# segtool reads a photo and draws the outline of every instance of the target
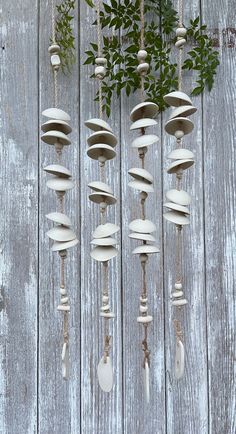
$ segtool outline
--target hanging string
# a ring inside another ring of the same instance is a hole
[[[101,57],[102,55],[102,44],[101,25],[100,15],[101,7],[101,0],[97,0],[96,4],[97,24],[97,39],[98,53],[98,57]],[[99,115],[101,119],[103,118],[102,99],[102,81],[99,77],[98,80],[98,84],[99,104]]]
[[[143,50],[144,48],[144,28],[145,24],[144,19],[144,0],[140,0],[140,18],[141,22],[140,37],[140,49]],[[144,101],[144,76],[145,75],[141,74],[141,85],[140,87],[141,101]]]
[[[52,31],[52,43],[55,44],[56,44],[56,31],[55,12],[55,7],[54,0],[51,0],[51,13]],[[58,90],[57,75],[58,71],[54,68],[53,67],[53,72],[54,90],[54,106],[57,107],[58,105]]]
[[[182,89],[182,59],[183,47],[181,47],[177,50],[179,51],[178,56],[178,90],[181,91]],[[179,26],[180,28],[183,27],[183,0],[179,0],[178,6],[179,12]]]

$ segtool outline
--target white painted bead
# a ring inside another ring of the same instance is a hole
[[[144,387],[146,400],[147,404],[149,403],[150,399],[150,388],[149,371],[149,366],[147,361],[145,361],[144,376]]]
[[[182,290],[182,284],[180,283],[175,283],[175,289],[180,290]]]
[[[178,28],[176,30],[176,36],[179,37],[183,37],[185,36],[187,32],[186,28],[182,27]]]
[[[48,51],[50,54],[54,54],[54,53],[56,54],[60,52],[60,46],[57,44],[53,44],[49,46]]]
[[[140,63],[137,67],[137,72],[142,75],[146,74],[149,69],[149,64],[145,62],[146,63]]]
[[[176,343],[175,363],[175,375],[176,379],[180,379],[183,375],[184,371],[184,362],[185,354],[183,342],[179,341],[177,342]]]
[[[110,308],[109,304],[105,304],[107,305],[101,306],[100,310],[101,308],[101,311],[105,312],[109,310]]]
[[[100,312],[100,316],[108,319],[111,319],[115,317],[115,314],[112,312]]]
[[[184,132],[180,130],[177,130],[175,133],[175,135],[176,139],[180,139],[183,138],[184,134]]]
[[[113,384],[113,372],[112,363],[110,357],[106,357],[106,364],[104,358],[105,357],[102,357],[99,363],[97,368],[97,372],[99,384],[101,388],[104,392],[108,393],[112,390]]]
[[[146,50],[139,50],[137,54],[137,57],[139,61],[144,61],[146,59],[147,55],[148,54]]]
[[[96,66],[95,69],[95,76],[99,78],[103,78],[105,76],[106,72],[106,68],[103,66]]]
[[[106,303],[107,302],[109,301],[109,297],[107,296],[102,296],[102,302]]]
[[[172,303],[172,305],[177,306],[182,306],[187,304],[187,300],[185,299],[179,299],[181,300],[176,299],[178,300],[173,300]]]
[[[151,315],[146,315],[148,316],[141,316],[137,317],[137,322],[145,324],[145,323],[149,323],[152,322],[153,318]]]
[[[140,305],[139,309],[141,313],[146,313],[148,309],[148,308],[149,307]]]
[[[174,298],[178,298],[182,296],[183,296],[183,291],[176,291],[172,293],[172,297]]]
[[[62,297],[61,299],[61,303],[64,304],[66,304],[69,300],[69,298],[67,297]]]
[[[61,63],[60,58],[58,54],[54,54],[52,55],[51,56],[51,65],[56,69],[58,69],[60,65]],[[58,68],[56,68],[57,66]]]
[[[107,59],[103,57],[100,57],[95,59],[95,63],[98,65],[107,65]]]
[[[148,300],[148,298],[144,298],[140,297],[140,301],[143,303],[146,303]]]
[[[57,310],[60,311],[70,311],[70,306],[66,305],[58,305]]]
[[[66,342],[63,344],[62,353],[62,375],[63,379],[67,380],[69,377],[69,350],[68,345]]]
[[[179,48],[180,48],[184,46],[186,42],[186,39],[182,38],[180,39],[178,39],[175,44],[176,47]]]
[[[61,287],[60,288],[60,294],[62,295],[66,295],[66,289]]]

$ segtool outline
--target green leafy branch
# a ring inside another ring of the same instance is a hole
[[[75,62],[75,40],[72,23],[73,17],[74,19],[75,0],[64,0],[56,6],[57,12],[56,22],[55,26],[56,40],[60,47],[61,48],[60,53],[61,63],[63,72],[66,73],[70,72],[72,67]]]

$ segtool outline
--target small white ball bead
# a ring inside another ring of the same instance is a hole
[[[144,61],[146,59],[147,55],[148,54],[146,50],[139,50],[137,54],[137,57],[140,62]]]
[[[49,46],[48,51],[50,54],[58,54],[60,51],[60,46],[57,44],[53,44]]]
[[[178,39],[175,44],[176,47],[179,48],[181,48],[184,44],[185,46],[186,40],[187,39],[182,38],[180,39]]]
[[[176,31],[176,36],[179,37],[184,37],[186,35],[187,31],[184,27],[179,27],[181,28],[177,28]]]
[[[175,289],[180,290],[182,289],[182,284],[180,283],[175,283]]]
[[[180,139],[183,138],[184,134],[184,132],[180,130],[177,130],[175,133],[175,135],[176,139]]]
[[[100,57],[102,58],[97,58],[95,59],[95,63],[98,65],[107,65],[107,59],[105,58]]]
[[[138,65],[137,68],[138,73],[140,73],[142,75],[146,74],[149,69],[149,64],[147,63],[142,63]]]
[[[98,66],[96,67],[95,68],[95,76],[99,78],[103,78],[105,76],[106,72],[106,68],[103,66]]]

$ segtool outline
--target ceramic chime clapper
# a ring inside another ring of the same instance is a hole
[[[97,370],[98,379],[100,387],[103,391],[108,393],[111,392],[113,385],[113,369],[111,360],[109,356],[105,357],[103,356],[100,361],[98,365]]]
[[[183,342],[179,340],[180,341],[176,341],[176,345],[175,362],[175,375],[176,379],[179,379],[183,377],[184,371],[185,354]]]
[[[63,379],[67,380],[69,377],[69,350],[68,345],[65,341],[63,344],[62,351],[62,375]]]
[[[148,361],[145,361],[145,364],[143,370],[143,378],[144,384],[145,398],[147,403],[149,403],[150,399],[150,385],[149,370],[149,366]]]

